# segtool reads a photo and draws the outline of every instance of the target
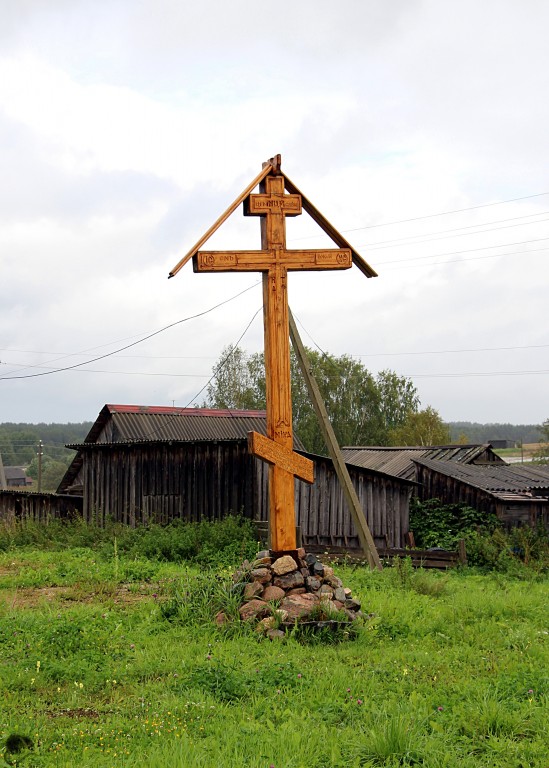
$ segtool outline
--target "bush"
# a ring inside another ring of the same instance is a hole
[[[535,573],[544,573],[549,571],[549,531],[544,527],[532,528],[524,526],[513,528],[508,531],[498,528],[491,532],[473,531],[466,536],[466,548],[469,563],[488,570],[493,570],[519,576]]]
[[[462,503],[450,504],[444,504],[438,499],[431,499],[423,501],[413,498],[410,507],[410,528],[414,533],[415,540],[417,545],[424,548],[435,547],[442,547],[448,549],[455,549],[460,539],[466,538],[469,534],[478,532],[491,533],[500,525],[498,518],[493,514],[478,511]]]
[[[36,546],[44,550],[57,550],[69,547],[87,547],[97,551],[105,559],[113,559],[116,541],[117,554],[127,556],[134,560],[144,558],[172,562],[191,561],[202,565],[231,566],[246,558],[253,557],[257,550],[257,543],[252,522],[239,516],[229,516],[219,521],[204,521],[193,523],[176,521],[166,526],[154,525],[136,528],[114,523],[103,528],[77,519],[70,521],[54,520],[47,524],[22,521],[0,527],[0,551],[23,546]]]

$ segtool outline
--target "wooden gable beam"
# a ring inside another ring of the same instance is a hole
[[[241,194],[217,220],[207,231],[193,247],[178,263],[171,271],[168,277],[172,279],[182,268],[200,249],[205,243],[234,212],[243,201],[255,188],[260,183],[274,170],[273,166],[270,162],[265,164],[260,173],[246,188]]]
[[[351,250],[353,264],[359,268],[366,277],[376,277],[377,273],[352,247],[348,242],[318,210],[285,174],[282,171],[281,174],[284,178],[285,188],[289,193],[301,195],[302,201],[302,207],[333,241],[341,248],[345,248]]]

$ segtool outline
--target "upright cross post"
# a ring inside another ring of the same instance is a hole
[[[294,477],[313,483],[313,462],[293,451],[292,405],[291,400],[289,328],[287,271],[307,270],[349,269],[354,261],[367,276],[375,276],[374,272],[280,171],[280,154],[263,165],[262,172],[175,267],[169,275],[174,276],[191,257],[195,272],[244,271],[259,271],[263,273],[263,304],[267,415],[267,437],[255,432],[249,433],[249,451],[269,463],[269,529],[271,550],[277,553],[294,551],[296,547],[294,494]],[[261,250],[215,251],[200,251],[206,241],[236,209],[240,202],[244,202],[244,215],[261,217]],[[288,250],[286,246],[285,217],[300,215],[304,206],[312,216],[339,245],[344,246],[337,249]],[[260,194],[250,193],[259,184]],[[284,193],[291,185],[290,194]]]
[[[263,275],[264,354],[266,375],[267,437],[289,452],[293,451],[293,440],[287,278],[288,269],[283,260],[285,249],[285,215],[295,216],[301,214],[301,198],[297,195],[285,196],[283,178],[279,176],[269,176],[260,186],[260,195],[251,195],[248,199],[246,215],[261,215],[261,249],[270,252],[273,258],[273,264]],[[269,521],[270,545],[273,550],[281,551],[296,549],[294,497],[294,474],[275,463],[269,466],[269,488],[270,510]]]

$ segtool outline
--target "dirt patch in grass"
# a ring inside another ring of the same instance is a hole
[[[112,590],[105,590],[95,591],[91,589],[84,589],[72,586],[56,586],[29,588],[23,588],[4,590],[0,592],[0,603],[10,608],[34,608],[49,603],[55,603],[56,607],[69,606],[75,603],[93,603],[112,602],[116,604],[134,604],[146,598],[150,598],[154,590],[150,585],[145,586],[138,589],[126,587],[122,585]]]

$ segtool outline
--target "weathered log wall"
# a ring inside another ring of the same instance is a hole
[[[40,523],[48,522],[53,519],[69,519],[77,515],[81,515],[83,502],[82,497],[57,494],[2,490],[0,494],[0,522],[7,523],[22,520]]]
[[[209,442],[197,443],[154,443],[138,445],[93,445],[83,451],[84,459],[80,476],[84,490],[83,518],[102,524],[112,519],[132,526],[153,523],[166,524],[173,520],[199,521],[220,519],[230,513],[239,514],[256,521],[266,521],[268,517],[268,464],[249,455],[245,441]],[[311,485],[295,481],[296,523],[302,530],[304,545],[311,544],[358,547],[359,540],[331,461],[327,458],[309,455],[315,462],[315,482]],[[409,530],[409,500],[412,484],[358,468],[350,467],[351,476],[374,538],[385,546],[404,547],[404,536]]]

